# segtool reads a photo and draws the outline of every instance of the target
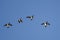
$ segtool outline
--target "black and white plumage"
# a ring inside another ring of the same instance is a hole
[[[23,22],[22,18],[19,18],[18,21],[19,23]]]
[[[8,28],[13,25],[10,23],[8,23],[3,26],[6,26]]]
[[[35,16],[28,16],[25,18],[28,18],[32,20],[34,17]]]
[[[47,22],[49,21],[47,21],[43,23],[40,25],[44,25],[46,27],[51,24]]]

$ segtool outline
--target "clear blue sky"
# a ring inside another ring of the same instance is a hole
[[[0,0],[0,40],[60,40],[60,0]],[[49,22],[51,25],[46,28],[40,24],[45,21],[49,21]],[[9,22],[12,24],[14,25],[8,29],[3,26],[6,22],[7,24]],[[27,18],[25,17],[29,15],[34,15],[34,18],[31,22],[29,19],[25,19]],[[18,18],[21,18],[19,17],[23,17],[23,20],[24,22],[20,24],[17,22]]]

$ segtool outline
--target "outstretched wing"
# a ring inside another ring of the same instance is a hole
[[[44,25],[44,23],[40,24],[43,25]]]
[[[23,22],[21,18],[20,20],[22,22]]]
[[[26,18],[31,18],[31,16],[27,16]]]
[[[50,25],[50,23],[46,22],[47,25]]]
[[[8,25],[12,26],[13,25],[9,23]]]
[[[6,26],[7,26],[7,24],[3,25]]]
[[[18,21],[19,23],[24,21],[21,20],[23,19],[19,19]]]

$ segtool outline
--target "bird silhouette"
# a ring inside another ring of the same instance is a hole
[[[44,25],[46,27],[51,24],[49,23],[48,22],[48,21],[44,22],[40,25]]]
[[[24,22],[23,21],[22,18],[19,18],[18,21],[20,23]]]
[[[28,16],[25,18],[29,18],[31,20],[35,17],[33,16]]]
[[[9,22],[10,23],[8,23],[3,26],[6,26],[7,28],[11,28],[9,27],[13,25]]]

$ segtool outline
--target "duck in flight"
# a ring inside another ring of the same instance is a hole
[[[11,28],[9,27],[13,25],[9,22],[10,23],[8,23],[3,26],[6,26],[7,28]]]
[[[19,18],[18,21],[20,23],[24,22],[23,21],[22,18]]]
[[[40,25],[44,25],[46,27],[51,24],[49,23],[48,22],[48,21],[44,22]]]
[[[35,16],[28,16],[25,18],[28,18],[32,20],[34,17]]]

